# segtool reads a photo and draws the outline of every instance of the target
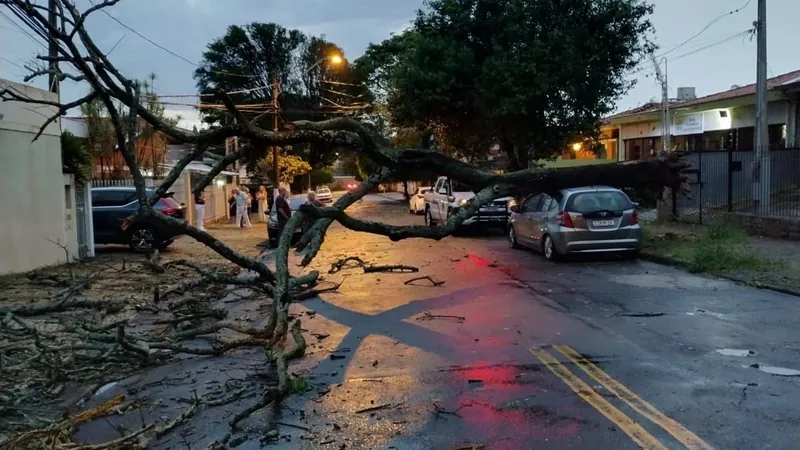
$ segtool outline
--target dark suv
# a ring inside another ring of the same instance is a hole
[[[102,187],[91,189],[94,236],[95,244],[119,244],[128,245],[134,250],[140,252],[146,252],[156,248],[164,248],[168,246],[182,233],[156,220],[144,218],[138,218],[123,231],[122,225],[127,218],[138,211],[138,202],[134,187]],[[164,214],[181,219],[185,219],[185,206],[179,203],[172,197],[173,193],[169,193],[154,204],[154,209]],[[147,189],[147,194],[151,196],[155,189]]]

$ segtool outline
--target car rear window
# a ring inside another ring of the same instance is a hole
[[[628,197],[620,191],[597,191],[595,192],[585,192],[576,194],[570,197],[566,209],[571,212],[582,213],[580,214],[603,210],[614,211],[623,211],[633,209],[633,205]]]
[[[157,210],[158,209],[166,209],[179,208],[180,204],[174,198],[168,197],[163,198],[159,199],[155,206]]]

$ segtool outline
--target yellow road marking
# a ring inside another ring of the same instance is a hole
[[[643,449],[652,450],[668,450],[665,446],[638,424],[602,397],[581,379],[576,376],[565,366],[554,357],[542,349],[531,347],[530,351],[571,389],[580,397],[604,416],[619,427],[624,432],[638,445]]]
[[[571,360],[581,368],[592,378],[601,384],[611,393],[622,400],[634,410],[662,428],[678,440],[689,450],[713,450],[713,448],[692,432],[673,419],[665,415],[598,367],[569,346],[556,345],[554,348]]]

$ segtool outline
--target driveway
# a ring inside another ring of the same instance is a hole
[[[420,268],[420,274],[364,274],[356,268],[328,276],[331,281],[345,281],[339,291],[295,306],[294,313],[302,316],[309,338],[308,356],[294,366],[295,373],[306,378],[314,389],[287,402],[280,448],[515,449],[538,448],[675,448],[708,449],[793,448],[798,437],[798,390],[797,364],[796,298],[690,275],[651,263],[598,260],[552,265],[533,252],[509,250],[502,235],[448,238],[440,242],[413,240],[393,243],[381,237],[358,234],[334,226],[315,267],[326,272],[333,259],[356,255],[373,264],[409,264]],[[408,215],[404,205],[365,201],[354,209],[354,215],[396,223],[419,223],[421,218]],[[406,281],[417,276],[430,276],[444,285],[405,286]]]

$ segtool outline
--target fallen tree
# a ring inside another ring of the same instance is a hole
[[[237,432],[239,422],[254,411],[272,405],[276,407],[291,390],[291,377],[287,369],[290,360],[303,354],[305,347],[299,320],[290,320],[289,306],[296,298],[307,298],[320,278],[317,271],[294,276],[288,267],[292,231],[307,217],[314,219],[296,247],[305,253],[301,264],[306,266],[315,258],[323,244],[328,227],[335,221],[353,230],[387,236],[394,241],[411,238],[441,239],[450,234],[481,207],[498,198],[576,186],[602,184],[615,186],[682,189],[686,187],[685,162],[676,154],[650,160],[563,169],[532,169],[503,174],[495,174],[429,149],[382,147],[370,128],[351,118],[339,118],[317,122],[303,121],[285,124],[282,131],[269,131],[260,128],[245,116],[224,91],[215,94],[235,120],[227,125],[204,131],[185,131],[151,113],[139,100],[139,83],[124,76],[98,47],[85,27],[87,17],[115,4],[118,0],[99,1],[84,11],[79,11],[71,0],[54,0],[55,11],[29,0],[0,0],[0,4],[25,17],[27,25],[37,32],[51,35],[56,42],[57,54],[38,57],[47,67],[31,74],[30,78],[47,75],[84,82],[91,86],[91,94],[65,104],[26,97],[10,87],[0,88],[0,99],[47,106],[55,112],[45,121],[40,131],[71,109],[98,99],[105,105],[115,132],[119,150],[133,178],[140,209],[130,220],[146,216],[178,230],[205,245],[232,263],[253,273],[252,277],[234,277],[207,269],[187,261],[167,263],[165,267],[152,260],[154,270],[167,269],[170,264],[187,266],[199,273],[199,278],[154,294],[156,300],[207,283],[236,284],[255,287],[271,298],[266,325],[260,329],[242,328],[221,320],[202,328],[183,331],[168,341],[132,336],[125,324],[101,331],[82,330],[78,335],[90,357],[131,357],[149,360],[163,353],[190,353],[213,356],[243,345],[263,347],[267,352],[278,383],[264,392],[261,399],[231,420],[231,433]],[[170,188],[190,162],[205,153],[209,147],[233,136],[246,137],[252,144],[229,154],[215,163],[211,171],[190,188],[195,193],[200,192],[231,164],[265,148],[305,143],[322,143],[354,149],[376,163],[377,168],[356,191],[346,194],[329,207],[304,206],[291,218],[279,240],[275,271],[271,270],[263,261],[245,255],[191,224],[159,213],[152,207]],[[395,173],[409,174],[415,171],[434,172],[474,186],[477,194],[445,222],[435,227],[401,226],[361,220],[347,214],[346,209]],[[195,145],[194,150],[178,161],[152,195],[146,194],[144,178],[134,155],[136,117],[178,142]],[[14,336],[26,336],[25,349],[35,361],[36,355],[61,349],[44,342],[41,333],[32,329],[19,317],[31,315],[48,306],[6,311],[4,322]],[[217,331],[225,327],[248,336],[245,340],[221,342],[209,348],[194,348],[181,345],[180,340]],[[213,318],[215,312],[206,310],[185,313]],[[71,66],[77,73],[62,72],[58,64]],[[62,307],[84,307],[77,300]],[[56,24],[47,19],[51,13],[57,18]],[[181,321],[187,318],[179,316],[169,320]]]

